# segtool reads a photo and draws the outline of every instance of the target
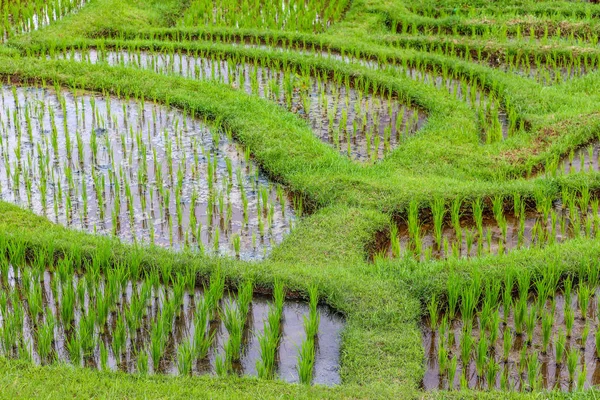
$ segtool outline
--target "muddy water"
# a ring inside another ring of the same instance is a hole
[[[123,65],[151,69],[160,74],[174,74],[200,80],[216,80],[278,103],[308,120],[315,133],[319,138],[353,159],[364,161],[382,158],[386,153],[401,144],[402,140],[416,132],[425,123],[426,115],[422,110],[403,105],[396,97],[373,95],[370,90],[363,91],[352,86],[347,82],[337,82],[325,77],[317,77],[286,72],[252,64],[249,60],[244,63],[228,59],[220,60],[183,54],[168,55],[145,52],[131,54],[125,51],[111,51],[100,53],[94,50],[84,53],[78,52],[67,55],[68,58],[96,63],[101,61],[113,65]]]
[[[10,318],[9,314],[15,312],[15,299],[20,299],[20,306],[24,316],[21,330],[17,330],[18,340],[26,344],[30,356],[35,363],[64,362],[97,369],[102,369],[100,349],[101,341],[108,350],[107,366],[111,370],[138,373],[138,355],[145,351],[148,355],[148,369],[150,373],[179,374],[177,363],[177,349],[183,343],[194,338],[196,306],[204,299],[204,291],[198,288],[191,292],[186,290],[172,320],[172,331],[166,337],[165,351],[155,371],[152,357],[152,325],[162,318],[166,304],[175,298],[173,288],[160,285],[150,285],[150,290],[138,328],[132,331],[125,322],[126,336],[121,356],[114,352],[113,342],[118,319],[123,318],[126,322],[133,297],[143,298],[143,287],[147,282],[126,282],[118,288],[117,301],[111,305],[106,324],[102,330],[98,320],[94,325],[93,350],[79,360],[72,360],[68,342],[78,335],[80,323],[96,309],[99,296],[107,296],[109,283],[102,276],[97,281],[83,275],[68,275],[66,280],[60,278],[59,272],[45,271],[37,277],[35,270],[14,269],[10,267],[8,274],[2,273],[2,290],[9,300],[5,309],[0,306],[0,333]],[[284,303],[281,325],[281,338],[276,355],[276,376],[288,382],[298,382],[298,351],[306,337],[303,324],[309,313],[308,303],[289,300]],[[316,350],[313,384],[335,385],[340,383],[339,368],[340,336],[344,323],[342,317],[325,306],[319,306],[320,324],[316,340]],[[243,334],[241,360],[233,364],[233,372],[242,375],[257,375],[256,366],[261,357],[257,336],[262,333],[269,309],[273,302],[270,297],[255,296],[251,302]],[[194,360],[192,370],[194,375],[215,373],[215,360],[217,355],[224,356],[224,347],[230,336],[217,311],[208,324],[209,332],[215,335],[206,357]],[[51,320],[55,321],[50,356],[42,359],[39,352],[38,329]],[[73,328],[66,327],[61,317],[65,288],[72,286],[75,295]],[[28,293],[38,282],[41,286],[44,312],[35,318],[29,310]],[[237,307],[236,294],[227,292],[219,303],[219,310],[227,304]],[[9,356],[15,356],[19,353],[13,349],[6,350],[6,342],[0,339],[0,352]]]
[[[543,313],[552,313],[554,317],[549,346],[544,354],[541,317],[539,311],[531,343],[529,343],[525,327],[522,334],[517,334],[514,317],[514,307],[509,314],[506,323],[501,322],[496,342],[489,346],[487,354],[488,362],[493,358],[500,366],[495,381],[490,384],[485,373],[483,377],[478,376],[474,358],[481,333],[478,317],[472,329],[471,336],[474,340],[474,349],[467,365],[462,364],[460,343],[465,324],[460,320],[452,321],[451,326],[447,333],[433,332],[429,327],[428,321],[424,321],[423,342],[426,358],[426,371],[423,382],[424,390],[446,390],[460,387],[461,375],[465,375],[469,388],[483,390],[492,387],[501,388],[501,377],[504,373],[508,378],[509,387],[515,390],[529,390],[527,366],[521,369],[523,353],[528,357],[533,356],[539,361],[539,374],[537,378],[541,380],[541,389],[569,391],[577,387],[578,376],[584,365],[586,370],[585,388],[600,385],[600,360],[597,355],[595,336],[598,326],[597,291],[590,301],[590,306],[587,312],[587,319],[584,319],[574,290],[568,306],[576,313],[571,336],[567,338],[562,362],[557,362],[556,345],[559,332],[566,334],[565,313],[565,297],[559,294],[554,297],[554,312],[551,298],[545,304]],[[450,346],[445,345],[449,350],[449,359],[455,355],[459,361],[454,381],[449,383],[447,374],[440,374],[438,352],[440,340],[448,344],[448,337],[455,342]],[[566,360],[566,354],[571,349],[576,349],[578,353],[575,382],[570,382],[569,373]],[[512,344],[506,358],[503,345],[504,335],[510,335]],[[528,304],[528,312],[539,307],[531,299]],[[587,323],[589,331],[587,339],[583,343],[582,334]],[[500,321],[504,321],[504,312],[500,306]],[[484,335],[489,340],[490,334],[487,330]]]
[[[438,246],[432,222],[428,222],[421,225],[420,237],[421,245],[420,252],[417,251],[415,242],[410,236],[407,223],[401,222],[398,226],[398,238],[400,245],[400,254],[410,253],[423,260],[433,258],[447,258],[451,256],[466,257],[472,257],[489,254],[507,253],[511,250],[530,247],[538,247],[579,236],[595,237],[600,227],[600,215],[596,204],[590,207],[587,214],[583,215],[577,208],[562,206],[558,201],[546,219],[542,213],[527,211],[517,217],[511,213],[505,213],[506,229],[502,228],[494,217],[487,215],[483,215],[481,232],[473,220],[465,218],[460,219],[461,233],[457,233],[454,227],[446,223],[442,227],[442,242]],[[390,244],[386,250],[387,256],[392,256],[393,252]]]
[[[91,232],[115,236],[130,241],[150,243],[176,248],[188,247],[208,252],[235,255],[234,237],[240,237],[240,257],[246,259],[262,258],[289,231],[295,218],[290,200],[283,190],[270,183],[241,149],[222,132],[183,112],[156,105],[88,94],[75,96],[70,92],[57,93],[44,89],[3,87],[0,95],[0,184],[2,200],[18,204],[63,225]]]
[[[566,173],[591,172],[596,172],[600,170],[599,158],[600,152],[600,142],[597,141],[572,152],[561,162],[562,169],[561,167],[562,172]]]

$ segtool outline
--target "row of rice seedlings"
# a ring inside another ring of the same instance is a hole
[[[482,48],[470,49],[467,45],[465,50],[459,53],[454,48],[454,43],[450,43],[450,47],[442,47],[441,44],[431,43],[428,51],[444,54],[449,53],[455,56],[459,55],[469,61],[475,61],[510,72],[532,78],[538,82],[547,85],[560,83],[572,78],[584,75],[597,69],[600,58],[600,54],[593,54],[586,52],[582,54],[568,53],[568,54],[551,51],[542,54],[526,50],[521,50],[516,54],[511,52],[503,53],[492,53]],[[335,52],[322,45],[308,44],[304,42],[274,36],[260,37],[250,36],[245,38],[244,47],[266,47],[283,51],[291,51],[340,60],[347,62],[353,62],[380,69],[395,68],[385,60],[374,61],[366,59],[358,48],[341,49]],[[197,40],[196,33],[188,31],[156,32],[139,35],[132,32],[132,36],[113,35],[113,37],[124,39],[154,40],[167,41],[173,40],[182,41]],[[232,33],[204,35],[203,40],[235,43],[240,39]],[[416,60],[415,64],[419,64],[420,60]]]
[[[180,23],[184,26],[192,27],[197,26],[223,26],[241,28],[250,28],[273,29],[291,31],[298,31],[321,32],[325,30],[333,23],[339,20],[349,5],[349,0],[326,1],[322,0],[287,0],[280,2],[271,1],[261,2],[254,0],[193,0],[190,4]]]
[[[222,375],[232,370],[234,363],[240,363],[243,340],[243,335],[246,325],[250,304],[252,298],[253,288],[252,282],[249,281],[243,284],[240,288],[235,308],[232,302],[226,303],[222,310],[220,317],[229,335],[224,347],[224,355],[217,356],[216,363],[217,374]]]
[[[499,52],[488,49],[483,45],[470,48],[468,44],[461,46],[457,43],[442,40],[419,43],[420,48],[429,52],[463,58],[467,61],[474,61],[509,72],[533,78],[540,83],[547,85],[554,84],[595,71],[600,63],[600,54],[585,52],[578,54],[574,52],[563,53],[557,50],[547,49],[543,54],[535,50],[521,49],[516,53],[511,51]],[[334,51],[323,43],[308,42],[304,39],[292,39],[275,35],[267,36],[250,35],[240,37],[236,32],[216,32],[204,33],[188,30],[173,30],[171,31],[153,31],[140,33],[136,31],[109,33],[107,37],[123,41],[127,39],[136,40],[168,42],[169,41],[194,41],[200,39],[217,43],[228,43],[237,44],[241,40],[245,48],[267,48],[284,52],[292,52],[356,63],[382,70],[395,69],[401,64],[406,71],[406,63],[422,72],[427,71],[418,67],[422,60],[416,59],[389,60],[380,55],[374,61],[371,54],[363,51],[357,47],[341,47]],[[432,66],[428,68],[448,69],[444,66]],[[98,45],[103,46],[106,42],[99,40]]]
[[[333,54],[329,51],[316,53],[322,57],[333,58],[347,62],[359,63],[367,67],[394,73],[399,73],[414,80],[431,85],[441,90],[446,90],[455,98],[465,102],[475,110],[478,117],[483,140],[488,144],[494,142],[502,140],[518,131],[524,130],[524,120],[520,119],[515,109],[508,103],[502,108],[497,94],[490,89],[486,81],[477,77],[461,75],[449,69],[447,65],[429,65],[419,59],[413,60],[405,58],[398,60],[390,60],[385,57],[379,57],[377,61],[362,59],[361,55],[342,52]]]
[[[116,236],[127,240],[200,251],[230,254],[245,258],[263,257],[272,244],[279,242],[292,226],[294,218],[293,205],[281,188],[270,183],[250,160],[250,153],[234,146],[230,131],[208,125],[207,121],[198,120],[193,113],[177,111],[148,102],[142,97],[122,101],[107,96],[79,95],[74,87],[70,93],[57,88],[51,90],[44,82],[39,88],[3,87],[0,102],[3,111],[0,115],[0,188],[2,199],[28,208],[57,222],[83,230]]]
[[[560,84],[570,79],[580,77],[597,70],[599,58],[587,54],[583,56],[576,56],[572,54],[567,55],[563,54],[559,55],[550,53],[543,56],[539,54],[534,55],[533,59],[528,56],[508,54],[505,61],[500,66],[502,70],[531,78],[542,84],[547,85]]]
[[[261,359],[256,361],[256,369],[259,377],[265,379],[273,379],[275,376],[275,369],[277,356],[277,350],[281,340],[281,327],[283,312],[284,290],[282,283],[276,280],[274,287],[274,301],[268,311],[267,319],[264,323],[263,332],[258,337]]]
[[[318,291],[316,287],[311,287],[309,290],[310,306],[310,313],[308,317],[304,316],[304,324],[306,337],[300,349],[300,354],[298,368],[300,382],[304,384],[310,384],[312,381],[315,357],[317,335],[319,330],[320,315],[317,309],[318,301]]]
[[[405,58],[398,60],[391,60],[381,56],[376,61],[363,58],[359,50],[354,53],[347,51],[333,52],[329,49],[317,51],[313,43],[312,48],[297,43],[287,42],[280,43],[271,38],[267,38],[266,43],[282,51],[293,51],[346,62],[358,63],[367,67],[394,73],[400,73],[414,80],[432,85],[439,89],[445,89],[457,99],[464,101],[474,109],[478,116],[483,140],[488,144],[507,138],[517,132],[525,129],[524,120],[519,118],[516,109],[509,104],[502,108],[498,96],[485,81],[477,77],[461,75],[449,69],[447,65],[428,65],[419,59],[413,60]],[[254,39],[249,43],[245,43],[246,47],[262,46],[254,43]]]
[[[496,15],[500,14],[518,17],[519,16],[530,15],[546,19],[583,19],[590,21],[598,14],[598,10],[585,3],[595,3],[595,0],[580,0],[564,2],[548,2],[518,1],[488,2],[474,2],[457,7],[455,1],[449,1],[430,3],[424,3],[418,2],[405,5],[412,13],[431,18],[443,18],[452,16],[456,16],[472,18],[480,16],[483,14],[490,15]]]
[[[164,56],[132,49],[118,53],[99,50],[100,55],[93,51],[85,50],[76,52],[63,49],[60,55],[56,49],[49,49],[49,53],[57,57],[96,62],[100,59],[111,64],[128,65],[152,69],[160,73],[177,73],[191,78],[216,79],[225,83],[232,83],[236,87],[245,86],[246,92],[257,94],[286,105],[288,109],[308,116],[314,129],[320,132],[321,138],[335,145],[341,152],[356,156],[357,136],[364,135],[363,153],[371,153],[371,159],[377,153],[379,158],[396,146],[398,141],[414,132],[422,123],[419,110],[407,110],[403,113],[396,111],[396,121],[392,122],[394,110],[389,107],[388,116],[383,109],[379,115],[369,115],[369,104],[365,116],[351,114],[361,109],[351,104],[357,100],[350,91],[350,99],[334,98],[336,92],[314,86],[312,94],[301,90],[309,87],[309,77],[296,75],[289,79],[283,74],[283,87],[274,88],[274,80],[264,76],[261,83],[254,83],[254,76],[257,80],[265,74],[260,70],[252,74],[245,73],[241,82],[235,80],[227,70],[234,64],[239,67],[239,57],[227,57],[227,66],[224,59],[215,69],[209,61],[204,64],[204,71],[193,72],[202,67],[188,60],[188,55],[167,50]],[[390,64],[391,60],[383,59],[376,61],[361,59],[360,54],[323,52],[316,52],[313,45],[312,52],[290,47],[293,51],[350,62],[355,62],[371,68],[395,72],[400,71],[409,78],[434,85],[438,89],[446,89],[457,98],[466,102],[475,109],[479,119],[483,140],[487,143],[501,140],[524,128],[524,121],[518,118],[516,110],[507,103],[506,111],[500,107],[500,101],[494,92],[488,93],[486,82],[472,77],[460,76],[444,66],[429,66],[418,60],[413,62],[407,59]],[[315,92],[321,92],[317,106],[310,107],[307,115],[305,106],[316,96]],[[383,140],[376,137],[377,127],[368,127],[379,120],[381,121],[379,131],[383,133]],[[350,117],[343,112],[346,103],[350,108]],[[294,96],[293,91],[300,91],[299,96]],[[338,114],[330,115],[332,108]],[[340,92],[344,93],[347,89],[343,87]],[[323,94],[327,95],[328,99],[323,99]],[[286,50],[285,46],[276,48]],[[343,83],[340,76],[338,84]],[[341,106],[335,106],[336,100]],[[359,154],[359,158],[366,158]]]
[[[542,84],[549,85],[561,83],[573,78],[579,77],[597,70],[600,63],[600,54],[588,52],[576,53],[567,53],[556,50],[546,50],[542,53],[534,50],[501,51],[491,50],[485,46],[485,42],[469,44],[455,43],[455,41],[444,37],[435,40],[424,42],[418,40],[419,36],[415,37],[400,37],[391,41],[398,46],[413,46],[431,53],[460,58],[468,62],[474,62],[533,79]]]
[[[18,268],[15,260],[25,261],[26,253],[23,244],[3,241],[0,260],[0,354],[5,357],[17,358],[44,365],[62,362],[103,370],[120,370],[137,374],[160,373],[187,375],[191,374],[232,372],[231,365],[235,363],[267,365],[270,379],[275,377],[279,359],[296,358],[295,352],[279,347],[280,332],[284,324],[283,315],[285,292],[281,282],[276,285],[273,301],[268,303],[260,299],[253,299],[253,285],[251,281],[242,282],[236,295],[226,294],[224,276],[218,271],[213,274],[208,285],[200,290],[195,270],[174,272],[171,265],[166,264],[157,269],[142,272],[136,262],[132,268],[121,262],[101,273],[102,254],[85,262],[86,275],[78,271],[81,260],[75,259],[82,254],[71,254],[54,262],[51,248],[40,248],[34,252],[32,265]],[[247,348],[255,327],[264,321],[256,320],[252,309],[267,309],[271,310],[265,323],[275,329],[269,353],[264,352],[261,342],[261,358],[256,358],[257,351]],[[315,312],[312,305],[301,308],[303,315],[310,316]],[[337,335],[342,325],[337,324],[331,334]],[[246,369],[239,367],[235,371],[243,374]],[[218,354],[222,345],[225,356]]]
[[[599,133],[597,140],[576,150],[575,149],[571,149],[567,156],[562,158],[556,157],[547,162],[544,169],[544,173],[548,176],[568,175],[575,173],[592,173],[600,170],[599,162],[600,146],[600,135]]]
[[[505,254],[514,249],[520,249],[528,247],[541,247],[571,238],[582,237],[592,238],[597,237],[600,227],[599,200],[592,197],[588,186],[582,186],[578,191],[564,189],[558,202],[542,193],[536,193],[536,210],[528,210],[520,194],[516,193],[510,199],[503,196],[497,196],[492,199],[490,213],[486,213],[482,198],[476,198],[469,203],[458,197],[449,203],[441,199],[434,199],[429,206],[432,218],[430,223],[423,224],[418,203],[413,200],[409,205],[405,221],[400,226],[392,225],[389,230],[391,239],[388,254],[393,257],[412,257],[422,260],[429,260],[433,258],[454,258],[478,256],[490,254]],[[513,211],[507,212],[510,207]]]
[[[0,32],[1,36],[4,41],[17,35],[30,32],[38,29],[43,26],[47,25],[84,6],[88,0],[2,0],[0,3]]]
[[[429,64],[419,59],[413,60],[406,58],[396,60],[380,57],[376,61],[362,59],[360,54],[333,54],[329,53],[317,53],[324,57],[332,57],[348,62],[356,62],[368,67],[385,71],[391,73],[399,73],[409,78],[435,87],[441,90],[446,90],[455,98],[465,102],[475,110],[478,116],[482,135],[486,143],[498,141],[512,135],[518,130],[524,130],[524,120],[519,119],[515,108],[508,103],[501,107],[499,96],[483,78],[463,75],[449,69],[446,64],[439,66],[435,64]]]
[[[460,276],[449,276],[446,312],[442,315],[437,298],[433,296],[427,307],[429,316],[424,334],[428,369],[424,382],[426,389],[479,388],[530,391],[546,389],[572,390],[585,388],[599,384],[600,358],[600,339],[598,297],[599,269],[597,264],[584,265],[579,272],[580,279],[576,287],[572,276],[560,281],[561,273],[555,264],[549,264],[540,276],[534,278],[529,270],[508,268],[505,273],[503,286],[500,281],[484,282],[480,274],[475,274],[470,284],[462,285]]]
[[[494,17],[494,23],[490,24],[486,17],[479,15],[475,18],[467,19],[455,19],[452,24],[446,24],[442,21],[430,20],[418,20],[406,15],[401,15],[388,23],[394,33],[406,34],[447,35],[454,38],[463,37],[468,37],[504,43],[512,41],[527,41],[545,46],[551,44],[572,44],[579,45],[588,44],[597,45],[599,41],[598,29],[595,22],[588,23],[580,21],[575,22],[540,20],[519,18],[511,19],[504,11],[500,19],[498,15]]]
[[[236,56],[228,56],[202,51],[192,55],[179,52],[152,53],[139,50],[119,51],[93,50],[56,53],[50,50],[50,57],[67,58],[95,63],[105,62],[111,65],[124,65],[150,69],[160,74],[178,74],[192,79],[215,80],[244,90],[248,93],[269,99],[308,119],[317,135],[324,141],[331,144],[343,154],[355,159],[365,161],[374,161],[384,156],[409,136],[413,135],[424,124],[425,114],[418,108],[407,106],[390,91],[369,80],[360,78],[351,81],[349,75],[335,74],[332,79],[325,72],[307,68],[299,69],[289,64],[282,64],[275,60],[259,60]]]

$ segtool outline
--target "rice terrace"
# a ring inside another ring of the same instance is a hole
[[[327,398],[596,398],[600,377],[600,3],[586,0],[281,0],[0,0],[0,398]]]

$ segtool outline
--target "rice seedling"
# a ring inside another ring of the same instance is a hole
[[[485,337],[480,337],[476,350],[475,361],[477,374],[479,378],[483,377],[484,370],[488,361],[487,353],[488,345],[487,341]]]
[[[480,240],[483,238],[483,201],[481,198],[477,198],[471,202],[473,215],[476,227],[478,231]]]
[[[77,334],[76,334],[71,336],[71,338],[67,342],[67,348],[69,353],[69,357],[72,364],[79,366],[81,363],[81,356],[82,358],[81,349],[81,343],[79,338]]]
[[[587,366],[583,363],[581,370],[578,375],[577,384],[577,390],[579,391],[583,391],[587,375]]]
[[[564,319],[566,330],[566,335],[568,339],[569,337],[570,339],[573,328],[575,318],[574,311],[569,307],[565,309],[564,315]]]
[[[526,328],[527,332],[527,341],[530,346],[532,344],[533,338],[534,328],[535,330],[537,320],[537,316],[536,312],[534,308],[531,308],[525,319]]]
[[[436,330],[438,323],[438,305],[437,300],[435,295],[436,294],[432,295],[431,301],[428,303],[427,307],[429,314],[429,320],[430,328],[434,331]]]
[[[202,301],[197,304],[194,320],[193,354],[195,359],[202,359],[206,357],[210,347],[214,340],[215,332],[210,333],[208,332],[209,314],[209,309],[206,301]]]
[[[533,391],[537,390],[540,384],[540,380],[539,376],[540,370],[540,366],[538,357],[537,353],[533,352],[529,357],[527,361],[527,377],[529,389]]]
[[[54,336],[54,321],[49,317],[47,322],[39,327],[37,331],[37,350],[40,357],[42,363],[49,361],[51,355],[52,349],[52,343]],[[51,313],[48,315],[52,315]]]
[[[567,339],[565,334],[561,329],[558,334],[558,336],[556,340],[555,347],[556,362],[559,366],[560,365],[562,364],[563,356],[567,348],[566,343],[567,345]]]
[[[567,351],[567,367],[569,375],[569,381],[572,383],[574,380],[574,378],[578,361],[580,356],[578,351],[574,348],[572,348]]]
[[[550,341],[551,336],[552,328],[554,324],[554,319],[552,314],[548,313],[544,313],[542,316],[542,336],[543,340],[542,351],[545,355],[547,352]]]
[[[223,376],[227,375],[229,370],[231,369],[229,365],[228,366],[228,361],[226,356],[218,355],[215,359],[215,370],[217,375],[222,377]]]
[[[457,276],[450,276],[448,279],[447,289],[448,291],[448,311],[449,319],[453,320],[455,316],[457,310],[457,306],[460,294],[460,282]]]
[[[189,341],[185,341],[178,346],[177,351],[177,366],[179,374],[183,376],[191,374],[192,367],[193,355],[193,351],[192,346]]]
[[[480,289],[475,281],[469,287],[465,287],[462,292],[461,297],[461,314],[462,318],[466,321],[472,321],[475,309],[476,306],[479,300]]]
[[[148,372],[148,354],[145,349],[142,349],[142,350],[138,352],[136,365],[138,374],[142,375],[146,375]]]
[[[231,304],[225,304],[220,315],[220,317],[224,324],[229,334],[229,339],[225,348],[226,350],[226,357],[232,361],[238,361],[241,355],[241,351],[243,327],[245,320],[245,315],[241,318],[239,310]]]
[[[589,336],[590,328],[589,321],[586,321],[586,324],[585,324],[581,334],[580,345],[580,347],[584,350],[585,350],[588,336]]]
[[[435,237],[438,248],[441,248],[442,242],[442,230],[445,216],[446,212],[446,207],[445,202],[443,198],[437,198],[432,201],[430,205],[432,212],[433,216],[434,230]]]
[[[264,330],[263,334],[258,336],[261,358],[257,362],[257,369],[259,377],[265,379],[272,379],[274,373],[275,359],[277,348],[281,335],[280,331],[281,317],[283,309],[278,307],[277,298],[275,296],[275,303],[270,307],[267,321],[264,326]],[[276,282],[274,295],[282,292],[283,286]]]
[[[443,376],[447,373],[449,356],[448,351],[444,345],[442,338],[441,337],[438,341],[438,356],[439,374]]]
[[[314,346],[314,338],[307,338],[304,342],[300,350],[300,357],[298,369],[300,382],[303,384],[310,384],[312,380],[314,364],[315,351]]]
[[[592,291],[589,286],[581,283],[578,287],[578,291],[577,296],[578,301],[580,310],[584,319],[587,319],[589,307],[589,303],[591,295],[592,295]]]
[[[487,367],[487,378],[486,376],[488,386],[488,390],[494,390],[496,386],[497,377],[498,371],[499,373],[500,368],[499,364],[493,359],[491,359]]]
[[[460,244],[462,241],[462,236],[461,217],[462,199],[458,197],[453,200],[451,207],[451,219],[452,225],[454,229],[457,240]]]
[[[461,359],[462,365],[467,365],[471,359],[471,355],[473,344],[473,340],[471,336],[471,332],[469,327],[469,329],[463,330],[460,342]]]

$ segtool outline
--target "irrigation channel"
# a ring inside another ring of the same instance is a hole
[[[480,278],[465,287],[460,287],[449,280],[447,313],[442,314],[435,298],[428,305],[430,316],[423,321],[423,341],[426,357],[426,371],[423,383],[426,390],[467,388],[480,389],[496,388],[525,391],[545,389],[572,390],[600,385],[600,348],[598,270],[590,265],[585,282],[575,285],[571,277],[559,283],[558,275],[551,272],[535,281],[526,273],[507,273],[503,288],[500,284],[482,285]]]
[[[541,193],[537,195],[535,208],[528,207],[519,194],[510,200],[510,205],[504,197],[495,197],[487,206],[481,198],[469,203],[458,199],[447,205],[442,199],[433,200],[430,204],[431,215],[423,219],[419,214],[418,205],[414,201],[409,206],[407,217],[391,227],[389,245],[383,250],[383,254],[392,257],[410,256],[419,259],[473,257],[492,254],[505,254],[512,250],[530,247],[541,247],[580,236],[589,238],[598,237],[600,230],[600,220],[599,199],[592,196],[588,188],[584,187],[579,191],[564,189],[560,200],[555,201]],[[486,212],[486,207],[493,212]],[[513,211],[505,212],[510,207]]]
[[[97,369],[142,374],[221,374],[258,375],[262,377],[277,377],[285,381],[332,385],[340,383],[339,368],[340,333],[344,323],[342,318],[327,307],[317,305],[316,291],[311,294],[311,303],[286,300],[284,286],[276,284],[273,297],[254,296],[251,282],[243,283],[237,291],[227,291],[222,275],[215,273],[205,288],[197,286],[195,273],[174,274],[167,271],[172,280],[168,286],[161,283],[158,270],[145,274],[144,278],[132,280],[130,266],[120,265],[101,276],[98,262],[93,261],[84,275],[76,271],[72,260],[62,259],[50,270],[44,265],[45,257],[30,267],[15,267],[4,257],[0,262],[0,353],[4,356],[30,360],[38,364],[61,362]]]
[[[323,74],[315,76],[308,71],[297,72],[258,65],[252,60],[241,57],[231,58],[216,57],[208,55],[166,54],[145,52],[131,53],[124,51],[102,51],[90,50],[66,55],[69,59],[94,63],[103,62],[113,65],[122,65],[149,69],[162,74],[175,74],[195,79],[216,80],[278,103],[295,113],[308,119],[313,131],[319,138],[353,159],[364,161],[376,161],[403,142],[405,138],[416,133],[426,121],[426,114],[420,109],[404,105],[391,94],[383,95],[367,82],[351,85],[349,79],[331,79]]]
[[[279,186],[269,182],[250,159],[250,153],[234,144],[229,133],[208,124],[189,114],[138,99],[121,100],[107,96],[40,87],[5,87],[0,91],[0,187],[2,200],[20,205],[63,225],[91,232],[117,236],[128,241],[149,243],[176,248],[190,248],[206,252],[235,255],[245,259],[261,258],[290,231],[295,219],[294,200]]]

